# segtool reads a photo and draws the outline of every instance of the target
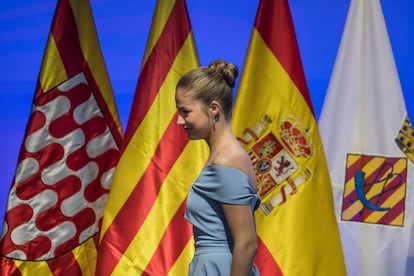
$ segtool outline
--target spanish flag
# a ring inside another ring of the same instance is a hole
[[[0,243],[1,262],[0,267],[0,275],[94,275],[96,266],[97,246],[104,207],[112,180],[114,169],[119,158],[122,139],[122,132],[109,78],[100,48],[92,14],[88,1],[78,0],[60,0],[57,5],[43,60],[30,115],[20,153],[13,183],[10,190]]]
[[[125,135],[121,158],[116,169],[111,191],[105,208],[97,270],[97,275],[186,275],[193,252],[193,243],[191,226],[184,218],[186,196],[193,181],[201,171],[207,157],[207,147],[203,141],[189,141],[182,129],[176,125],[177,116],[175,104],[175,87],[178,80],[184,73],[198,66],[198,59],[186,5],[184,0],[158,1],[156,6],[149,37]]]
[[[260,208],[255,212],[259,242],[259,248],[256,258],[256,263],[262,275],[346,275],[338,226],[335,218],[331,185],[325,157],[302,66],[291,15],[287,0],[262,0],[259,5],[243,70],[234,108],[233,123],[235,134],[248,152],[255,168],[259,192],[262,202]]]

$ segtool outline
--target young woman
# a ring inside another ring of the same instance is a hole
[[[238,69],[235,65],[221,60],[213,61],[208,67],[200,67],[183,75],[177,84],[175,97],[178,114],[177,124],[183,127],[190,140],[205,139],[210,149],[210,155],[206,165],[199,176],[191,187],[187,201],[186,219],[192,224],[195,243],[195,254],[190,264],[189,275],[193,276],[206,275],[212,276],[219,275],[228,276],[261,275],[254,264],[257,247],[257,239],[255,226],[254,211],[259,206],[260,200],[256,192],[255,174],[248,155],[238,142],[231,128],[232,89],[238,74]]]

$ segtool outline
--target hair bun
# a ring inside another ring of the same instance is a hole
[[[209,68],[217,72],[226,82],[232,89],[235,85],[236,78],[238,77],[238,69],[236,65],[232,63],[228,63],[223,60],[215,60],[209,64]]]

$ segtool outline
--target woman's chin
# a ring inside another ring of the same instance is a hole
[[[187,136],[189,140],[198,140],[202,139],[202,138],[195,135],[190,135],[192,134],[188,133]]]

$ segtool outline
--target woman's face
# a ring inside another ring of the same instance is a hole
[[[200,102],[193,99],[191,93],[179,87],[176,92],[175,98],[176,102],[176,107],[178,112],[177,125],[182,126],[190,139],[193,140],[202,139],[206,139],[210,136],[211,126],[210,118],[208,115],[206,107]]]

